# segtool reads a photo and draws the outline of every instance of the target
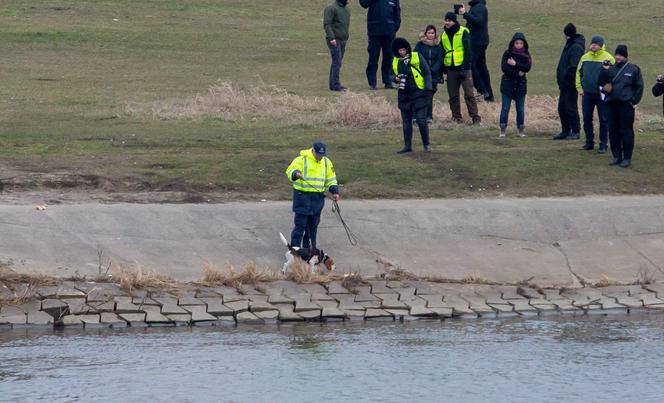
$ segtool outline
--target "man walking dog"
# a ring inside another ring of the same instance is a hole
[[[332,200],[337,201],[340,196],[336,176],[333,165],[330,159],[326,157],[326,145],[321,142],[317,142],[309,149],[302,150],[299,156],[294,159],[286,170],[286,174],[293,185],[293,197],[294,227],[291,233],[290,246],[317,249],[316,241],[317,229],[320,220],[320,215],[324,206],[325,198],[324,192],[327,188],[332,194]]]

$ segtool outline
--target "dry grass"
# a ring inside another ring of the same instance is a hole
[[[340,279],[337,275],[331,273],[328,275],[322,275],[315,272],[312,272],[308,264],[297,258],[291,266],[286,278],[299,284],[309,284],[316,283],[321,284]]]
[[[242,271],[236,271],[233,266],[227,266],[225,270],[220,270],[209,264],[205,264],[203,268],[203,280],[198,283],[208,286],[227,286],[237,288],[245,284],[256,284],[262,282],[276,281],[284,278],[266,268],[260,270],[254,262],[250,262],[245,265]]]
[[[130,269],[119,267],[114,267],[111,279],[111,282],[119,284],[122,289],[126,291],[130,291],[134,289],[143,289],[148,288],[163,289],[176,288],[182,284],[167,276],[154,272],[155,271],[144,272],[141,266],[137,265],[136,269]]]

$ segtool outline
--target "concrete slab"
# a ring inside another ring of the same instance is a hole
[[[27,320],[26,325],[39,325],[37,326],[54,325],[54,320],[53,316],[41,311],[31,311],[27,313]]]

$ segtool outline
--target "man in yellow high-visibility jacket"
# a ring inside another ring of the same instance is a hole
[[[333,165],[330,159],[326,157],[326,145],[321,142],[317,142],[309,149],[302,150],[299,156],[294,159],[286,170],[286,174],[293,185],[293,197],[294,227],[291,233],[291,246],[316,249],[317,227],[320,221],[320,215],[323,208],[325,199],[324,193],[327,188],[331,193],[334,201],[340,200],[339,189]]]

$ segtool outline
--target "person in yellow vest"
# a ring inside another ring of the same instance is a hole
[[[402,118],[404,147],[396,153],[400,154],[412,152],[412,143],[413,121],[417,122],[425,152],[430,152],[429,131],[427,120],[427,112],[432,94],[432,85],[431,72],[425,57],[421,57],[418,52],[412,52],[411,46],[405,38],[397,38],[392,42],[393,60],[393,72],[395,76],[394,80],[398,85],[398,105]]]
[[[334,167],[331,161],[326,155],[326,145],[319,141],[313,144],[312,148],[302,150],[299,155],[291,163],[286,170],[286,174],[293,186],[293,201],[292,210],[295,214],[294,219],[294,227],[291,233],[290,245],[306,248],[317,248],[316,242],[317,230],[325,200],[325,190],[329,188],[333,201],[338,201],[340,197],[339,190]]]
[[[456,14],[452,12],[447,12],[444,18],[444,29],[441,35],[441,45],[443,48],[443,71],[447,76],[447,87],[449,98],[449,102],[453,120],[458,123],[463,123],[463,118],[461,113],[460,96],[460,87],[463,87],[465,102],[473,124],[477,124],[481,123],[481,118],[478,113],[477,103],[475,97],[472,74],[472,55],[470,41],[471,34],[468,28],[462,26],[458,23]]]

